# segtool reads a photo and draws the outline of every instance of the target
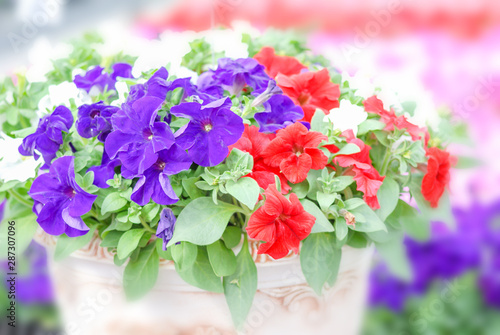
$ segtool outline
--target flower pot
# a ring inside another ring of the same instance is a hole
[[[128,334],[169,335],[200,334],[220,335],[241,334],[270,335],[289,334],[340,334],[345,335],[358,334],[365,305],[369,267],[374,248],[357,249],[346,246],[342,249],[342,258],[337,281],[334,286],[325,290],[323,296],[317,296],[305,281],[301,269],[299,256],[292,254],[277,261],[266,255],[257,255],[257,241],[250,241],[250,248],[258,270],[258,289],[244,329],[238,333],[234,328],[224,295],[201,290],[186,283],[176,273],[172,262],[162,260],[156,287],[138,302],[126,302],[122,286],[123,267],[116,267],[113,262],[113,254],[106,249],[99,247],[100,240],[95,236],[86,247],[77,251],[61,262],[54,262],[52,256],[57,239],[39,230],[35,239],[49,250],[49,265],[66,335],[81,334],[123,335]]]

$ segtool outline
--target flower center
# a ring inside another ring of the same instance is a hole
[[[310,99],[310,94],[305,92],[302,92],[298,98],[299,104],[302,106],[306,104],[307,104]]]
[[[162,161],[159,158],[155,164],[154,163],[154,168],[158,170],[163,171],[166,165],[166,163]]]
[[[143,135],[144,139],[149,140],[147,141],[151,141],[153,137],[153,135],[150,129],[148,128],[147,128],[143,130]]]
[[[297,156],[299,156],[304,152],[304,148],[303,147],[296,144],[294,144],[292,150]]]
[[[207,123],[203,125],[203,129],[206,133],[207,132],[211,131],[213,127],[212,124],[208,123]]]
[[[285,221],[289,219],[291,217],[288,215],[286,215],[283,213],[279,215],[278,220],[283,221]]]
[[[76,191],[73,188],[69,187],[64,191],[65,196],[69,197],[67,198],[72,198],[76,195]]]
[[[93,119],[98,116],[100,116],[100,110],[97,110],[95,109],[90,112],[90,117]]]

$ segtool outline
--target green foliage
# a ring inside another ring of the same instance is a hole
[[[210,263],[215,274],[220,277],[230,276],[235,272],[236,268],[236,257],[231,249],[227,248],[222,241],[219,240],[207,246],[207,250]]]
[[[224,52],[214,53],[212,48],[210,44],[203,39],[196,39],[190,43],[191,51],[186,54],[182,59],[181,65],[199,74],[207,70],[208,70],[208,66],[214,63],[214,60],[224,57]]]
[[[205,247],[198,247],[197,257],[195,263],[190,267],[184,270],[180,269],[176,263],[176,270],[180,277],[189,284],[190,284],[201,289],[217,293],[223,293],[223,288],[221,278],[216,275],[213,270],[209,260],[207,251]]]
[[[242,248],[236,258],[236,267],[232,274],[223,278],[223,287],[226,300],[230,310],[233,321],[237,329],[241,329],[242,328],[252,305],[257,288],[258,283],[256,266],[250,254],[247,239],[245,238]]]
[[[334,283],[338,273],[341,256],[341,250],[334,247],[335,235],[331,233],[315,233],[317,234],[312,234],[304,240],[300,255],[301,268],[308,283],[318,295],[321,295],[323,287],[327,282],[331,287]]]
[[[156,248],[155,243],[151,243],[139,251],[137,258],[131,259],[125,268],[123,281],[126,295],[129,300],[136,300],[140,298],[150,291],[154,286],[157,280],[159,269],[159,257]]]
[[[58,238],[54,255],[55,260],[58,261],[63,260],[75,251],[82,248],[90,242],[92,238],[95,231],[96,227],[92,227],[88,233],[82,236],[76,237],[71,238],[64,234]]]

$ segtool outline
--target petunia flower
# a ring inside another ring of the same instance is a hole
[[[283,89],[284,94],[288,96],[293,100],[295,104],[299,105],[303,108],[304,114],[303,121],[310,122],[316,110],[319,109],[328,114],[330,110],[339,106],[340,89],[338,84],[331,83],[328,69],[324,69],[317,72],[306,72],[294,75],[286,76],[281,74],[276,77],[279,86]]]
[[[170,208],[164,208],[160,214],[160,219],[158,223],[156,235],[159,239],[160,237],[163,241],[163,250],[166,250],[168,242],[172,239],[175,227],[176,222],[176,218],[173,212]]]
[[[231,101],[228,97],[227,99],[220,99],[203,106],[199,103],[191,102],[182,103],[171,108],[171,113],[176,116],[190,119],[190,122],[176,133],[176,142],[184,149],[188,150],[189,155],[196,164],[203,166],[215,166],[222,162],[228,154],[228,146],[235,143],[241,136],[244,130],[243,119],[229,109],[231,106]]]
[[[130,91],[126,102],[130,104],[137,100],[146,96],[156,97],[160,99],[165,100],[168,91],[169,85],[167,82],[167,79],[169,75],[167,70],[163,66],[150,77],[146,83],[142,84],[137,84],[130,87]]]
[[[277,135],[263,152],[264,162],[272,167],[279,167],[281,171],[290,182],[295,183],[299,183],[306,179],[308,172],[312,169],[317,170],[322,169],[327,165],[328,158],[318,147],[321,142],[327,140],[327,136],[318,132],[310,131],[299,121],[279,131]]]
[[[75,125],[79,135],[85,138],[91,138],[97,136],[100,141],[103,142],[112,129],[111,124],[111,118],[113,114],[117,112],[120,108],[106,105],[101,101],[90,105],[83,105],[78,108],[78,118]]]
[[[20,154],[26,156],[34,156],[37,161],[41,154],[46,162],[42,168],[45,169],[49,167],[52,160],[56,157],[56,153],[61,145],[63,144],[63,137],[62,132],[68,132],[72,125],[74,120],[71,111],[67,108],[63,106],[59,106],[49,115],[44,116],[39,122],[37,129],[33,134],[29,135],[23,140],[22,144],[18,149]]]
[[[132,74],[131,72],[132,68],[131,65],[124,63],[117,63],[112,66],[113,71],[111,75],[103,71],[105,70],[100,66],[96,66],[87,71],[84,75],[76,75],[73,81],[77,87],[84,90],[89,94],[93,88],[98,90],[99,92],[103,92],[105,90],[110,90],[115,88],[116,80],[117,77],[132,78]]]
[[[381,176],[377,170],[373,166],[368,169],[362,169],[355,167],[352,169],[355,174],[353,178],[357,185],[357,190],[363,192],[363,199],[372,209],[376,209],[380,208],[380,205],[377,196],[378,191],[382,184],[386,176]]]
[[[426,200],[430,202],[431,207],[437,207],[439,201],[450,181],[450,173],[451,161],[449,153],[436,147],[433,147],[426,150],[426,154],[428,158],[427,172],[422,181],[422,194]]]
[[[121,164],[120,160],[117,158],[111,160],[104,150],[100,166],[94,166],[89,168],[88,171],[94,172],[94,179],[93,184],[100,188],[108,188],[109,186],[107,183],[108,180],[113,179],[115,172],[115,168]]]
[[[218,67],[215,71],[213,70],[208,71],[198,79],[198,86],[203,90],[213,89],[214,86],[220,86],[220,85],[232,95],[238,95],[246,85],[252,88],[256,91],[263,91],[267,88],[270,77],[264,72],[264,67],[255,60],[251,58],[242,58],[233,60],[229,58],[222,58],[218,60]]]
[[[53,235],[60,235],[65,233],[70,237],[85,235],[89,230],[81,218],[81,216],[90,211],[93,203],[97,197],[84,191],[75,181],[74,161],[74,157],[68,156],[64,156],[55,160],[51,166],[49,172],[38,176],[34,181],[30,189],[29,194],[35,201],[34,211],[38,216],[37,221],[46,233]]]
[[[276,78],[277,74],[282,74],[288,76],[300,73],[302,69],[306,69],[306,66],[302,64],[296,59],[292,57],[288,56],[279,56],[275,54],[274,48],[270,47],[263,47],[254,57],[257,61],[265,67],[265,72],[272,78]]]
[[[333,124],[333,128],[341,131],[352,130],[355,136],[356,136],[358,130],[358,126],[367,119],[367,112],[364,111],[363,107],[353,104],[349,100],[345,99],[340,101],[340,106],[331,110],[329,114],[325,116],[325,120],[329,121]]]
[[[262,154],[269,144],[271,140],[275,138],[275,134],[266,134],[259,132],[259,127],[245,125],[245,129],[240,139],[234,144],[229,147],[230,150],[236,148],[242,151],[249,153],[253,158],[254,163],[252,172],[246,176],[255,180],[261,188],[266,189],[271,185],[275,183],[275,176],[279,176],[281,184],[281,192],[286,195],[291,189],[285,177],[280,171],[279,167],[272,167],[264,163],[264,158]]]
[[[173,190],[169,180],[169,175],[173,175],[187,169],[191,166],[192,161],[184,150],[175,143],[170,148],[158,152],[158,160],[140,176],[134,188],[130,199],[142,206],[146,205],[152,198],[155,203],[162,205],[169,205],[178,201],[178,197]]]
[[[287,126],[292,124],[296,121],[303,118],[304,113],[300,106],[296,106],[290,98],[284,95],[278,94],[280,95],[274,95],[264,104],[265,108],[265,111],[254,115],[255,120],[259,123],[260,131],[265,132],[274,132]]]
[[[267,242],[259,246],[258,251],[259,254],[267,254],[275,259],[279,259],[288,255],[291,250],[298,254],[300,241],[304,239],[309,235],[316,220],[314,216],[305,211],[296,194],[292,193],[288,199],[278,192],[274,184],[268,187],[265,193],[266,199],[264,205],[257,209],[250,217],[246,230],[249,237]]]
[[[133,174],[142,174],[157,161],[159,151],[170,148],[175,141],[174,136],[168,125],[164,122],[156,122],[157,112],[163,101],[155,97],[145,97],[139,99],[131,104],[123,104],[122,109],[113,115],[111,119],[114,131],[107,136],[105,143],[105,149],[110,158],[113,159],[118,156],[124,167]]]
[[[414,141],[424,138],[426,146],[429,139],[429,134],[426,128],[421,128],[409,122],[405,116],[397,116],[393,110],[388,111],[384,109],[384,103],[374,95],[363,102],[366,112],[377,114],[381,117],[380,121],[386,124],[384,130],[388,131],[392,131],[396,128],[401,130],[404,129],[409,133]]]

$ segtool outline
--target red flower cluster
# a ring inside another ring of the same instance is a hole
[[[362,150],[358,153],[347,155],[339,155],[334,158],[334,163],[345,168],[350,168],[347,173],[353,173],[357,186],[357,190],[364,193],[364,200],[371,208],[375,209],[380,208],[377,196],[378,190],[382,184],[385,177],[380,175],[378,171],[373,167],[369,152],[371,147],[367,145],[361,140],[355,137],[351,129],[341,134],[346,138],[348,143],[352,143],[358,146]],[[338,152],[338,148],[331,145],[326,147],[333,153]]]
[[[282,74],[288,76],[300,73],[301,70],[307,68],[296,59],[292,57],[288,56],[279,56],[275,54],[274,48],[270,47],[263,47],[254,57],[259,63],[265,67],[265,72],[272,78],[276,78],[277,74]]]
[[[406,129],[411,136],[413,141],[419,140],[424,136],[426,146],[429,139],[429,134],[427,129],[419,127],[409,122],[405,116],[396,116],[395,112],[391,108],[391,111],[386,111],[383,106],[383,102],[374,95],[363,102],[366,112],[378,114],[381,118],[381,121],[386,124],[385,130],[392,131],[396,128],[401,130]]]
[[[317,108],[321,109],[328,115],[330,110],[339,106],[340,89],[338,84],[331,83],[328,69],[324,69],[317,72],[306,72],[289,76],[279,74],[277,77],[278,86],[283,90],[284,94],[291,98],[295,104],[300,105],[304,112],[304,117],[302,121],[310,122]]]
[[[318,147],[323,140],[327,140],[327,136],[319,132],[309,131],[300,121],[288,126],[284,129],[278,131],[276,138],[272,140],[262,154],[264,158],[264,163],[271,167],[278,168],[289,181],[293,183],[299,183],[306,179],[308,172],[312,169],[316,170],[325,168],[328,158]]]
[[[447,152],[434,147],[433,147],[426,150],[426,154],[428,158],[427,172],[422,181],[422,194],[425,199],[431,203],[431,207],[437,207],[439,201],[450,181],[450,173],[451,161],[450,154]]]
[[[260,133],[258,127],[245,125],[245,129],[240,139],[234,144],[229,147],[229,149],[236,148],[242,151],[247,152],[253,157],[254,163],[253,170],[247,177],[253,178],[261,188],[266,189],[271,184],[275,183],[275,175],[279,176],[281,183],[281,192],[286,195],[292,188],[287,184],[287,180],[278,168],[270,166],[264,162],[263,152],[268,146],[272,139],[277,135]]]
[[[300,241],[304,239],[309,235],[316,220],[314,216],[305,211],[296,194],[290,194],[289,200],[278,192],[275,185],[270,185],[265,191],[266,199],[264,205],[255,211],[250,218],[246,229],[249,237],[267,242],[259,246],[258,253],[260,254],[265,253],[276,259],[287,256],[291,249],[298,254]]]

